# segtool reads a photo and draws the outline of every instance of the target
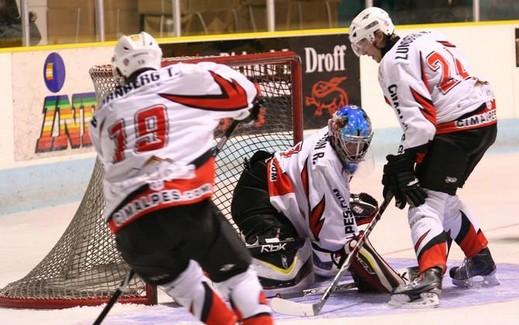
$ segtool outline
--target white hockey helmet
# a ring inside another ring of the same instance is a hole
[[[352,21],[349,28],[349,37],[353,51],[358,56],[364,55],[363,43],[368,42],[372,44],[375,37],[374,33],[379,30],[383,32],[384,34],[389,35],[393,34],[395,29],[394,25],[388,13],[382,9],[377,7],[368,7],[359,13]]]
[[[148,68],[158,70],[161,65],[162,51],[157,42],[151,35],[145,32],[140,33],[126,36],[126,35],[121,36],[115,47],[112,59],[112,66],[114,76],[118,82],[122,82],[136,71],[142,69]]]

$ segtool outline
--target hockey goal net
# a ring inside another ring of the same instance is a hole
[[[129,270],[116,248],[114,238],[108,230],[102,216],[104,201],[102,190],[103,169],[97,161],[84,196],[73,218],[62,236],[45,258],[23,278],[8,285],[0,291],[0,306],[16,308],[63,308],[76,306],[97,305],[107,302]],[[213,61],[229,65],[238,70],[260,86],[267,110],[262,112],[262,119],[252,126],[239,126],[233,134],[217,157],[217,177],[214,201],[226,217],[230,220],[230,207],[232,192],[242,170],[244,158],[248,158],[256,151],[261,149],[269,151],[284,150],[301,140],[303,135],[301,69],[299,57],[294,52],[284,51],[245,55],[189,58],[169,58],[163,60],[163,65],[186,62]],[[120,297],[119,302],[152,304],[156,302],[156,289],[147,285],[136,276],[130,283],[129,290]],[[112,91],[115,86],[110,65],[92,67],[90,71],[98,101]],[[215,134],[215,143],[228,125],[230,121],[223,120]]]

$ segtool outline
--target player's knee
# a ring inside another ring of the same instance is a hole
[[[187,268],[178,276],[174,280],[159,286],[164,292],[174,299],[180,304],[184,306],[192,299],[192,295],[193,291],[192,289],[200,285],[202,281],[206,280],[202,270],[198,264],[194,261],[192,259],[189,263]]]

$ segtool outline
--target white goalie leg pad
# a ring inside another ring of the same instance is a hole
[[[268,303],[255,271],[250,266],[246,272],[241,273],[232,277],[227,280],[217,283],[215,285],[219,292],[226,297],[228,296],[232,302],[232,303],[238,310],[242,318],[246,319],[252,316],[262,314],[271,314],[271,309]]]
[[[186,270],[179,275],[175,280],[167,284],[159,286],[163,291],[175,300],[179,304],[189,309],[194,316],[206,323],[210,324],[214,324],[214,322],[231,320],[235,317],[232,311],[223,301],[216,291],[211,288],[210,281],[204,274],[197,262],[191,260]],[[211,319],[206,319],[209,313]]]

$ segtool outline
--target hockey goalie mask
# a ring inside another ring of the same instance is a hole
[[[379,30],[383,32],[384,34],[389,35],[393,34],[395,28],[387,12],[377,7],[368,7],[359,13],[353,20],[349,28],[349,37],[353,51],[358,56],[364,55],[366,52],[366,47],[374,42],[375,36],[375,32]]]
[[[122,35],[115,47],[112,59],[112,63],[114,78],[121,84],[136,71],[147,68],[156,70],[160,68],[161,64],[162,51],[155,39],[149,34],[145,32],[140,32],[142,33],[127,36]]]
[[[328,124],[330,136],[330,141],[340,159],[345,163],[357,163],[363,160],[372,138],[373,134],[371,123],[369,118],[363,109],[354,105],[348,105],[341,108],[334,113]]]

